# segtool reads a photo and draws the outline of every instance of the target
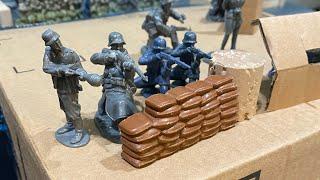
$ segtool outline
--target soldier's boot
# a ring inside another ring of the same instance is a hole
[[[111,118],[107,116],[103,116],[97,115],[96,114],[95,121],[96,126],[103,137],[111,141],[112,142],[120,144],[121,143],[120,138],[121,136],[119,131],[118,128],[115,127]]]
[[[221,47],[221,50],[224,50],[229,38],[230,34],[225,34]]]
[[[141,95],[142,95],[146,98],[147,98],[155,94],[159,93],[159,90],[157,88],[153,87],[146,87],[148,88],[143,88],[141,91]]]
[[[76,144],[80,142],[81,142],[82,139],[84,135],[83,133],[83,129],[76,129],[75,131],[75,135],[74,136],[71,140],[70,143],[72,144]]]
[[[64,134],[73,130],[74,128],[73,122],[72,121],[68,121],[64,126],[57,131],[57,134]]]

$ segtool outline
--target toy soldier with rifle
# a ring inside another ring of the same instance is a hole
[[[223,3],[223,7],[225,10],[225,33],[223,41],[221,47],[222,50],[224,50],[227,43],[230,35],[232,34],[232,42],[231,49],[236,49],[236,45],[237,39],[239,32],[241,26],[243,21],[242,16],[242,12],[241,8],[242,8],[245,2],[245,0],[224,0]]]
[[[145,20],[142,26],[142,30],[143,29],[148,33],[149,37],[147,44],[147,47],[151,47],[153,44],[154,39],[160,36],[169,37],[171,38],[172,44],[174,48],[178,46],[179,42],[178,40],[177,31],[184,31],[189,29],[187,28],[182,27],[168,26],[167,24],[169,17],[171,17],[183,23],[186,18],[185,14],[180,14],[172,9],[172,0],[160,0],[161,8],[158,8],[153,10],[147,15]]]
[[[141,77],[137,77],[134,82],[137,88],[142,88],[141,94],[146,98],[150,96],[159,92],[165,94],[170,88],[170,76],[172,68],[172,65],[176,64],[183,68],[190,69],[190,66],[179,60],[179,58],[176,58],[170,55],[169,49],[167,49],[165,38],[159,37],[154,40],[152,48],[148,49],[145,53],[139,60],[139,65],[147,65],[147,72],[144,74],[148,77],[148,81],[144,81]],[[156,85],[159,85],[159,89],[156,88]]]
[[[187,69],[180,66],[176,66],[173,70],[171,74],[171,80],[174,80],[173,84],[173,87],[180,86],[184,86],[188,83],[192,82],[199,80],[200,76],[200,65],[201,61],[202,61],[210,65],[211,64],[212,64],[211,58],[212,59],[211,55],[203,52],[195,47],[195,45],[197,42],[197,38],[196,33],[190,31],[185,33],[183,41],[182,40],[183,43],[176,48],[171,54],[172,56],[176,57],[180,57],[180,60],[187,64],[191,66],[191,69]],[[187,81],[188,78],[188,82]]]
[[[137,112],[137,109],[134,103],[133,95],[136,91],[136,88],[133,82],[134,78],[136,72],[144,81],[148,80],[143,73],[128,54],[127,50],[124,48],[125,42],[122,35],[116,31],[109,34],[109,45],[110,49],[104,48],[101,53],[95,53],[91,58],[91,63],[99,65],[104,65],[105,67],[102,79],[103,93],[98,105],[98,110],[95,117],[95,123],[103,137],[104,137],[115,143],[120,143],[120,133],[117,125],[123,120]]]
[[[65,113],[67,122],[64,126],[56,131],[56,139],[61,143],[69,147],[73,147],[74,148],[83,146],[87,144],[90,139],[89,135],[85,129],[84,131],[83,122],[80,112],[81,108],[80,104],[78,102],[78,93],[83,90],[80,84],[79,85],[79,80],[85,80],[84,76],[87,76],[87,72],[83,68],[80,61],[79,55],[74,51],[70,49],[63,46],[60,40],[60,35],[48,28],[42,35],[42,39],[44,40],[46,47],[43,60],[43,71],[46,73],[51,74],[53,82],[54,87],[57,91],[58,97],[59,97],[60,107]]]

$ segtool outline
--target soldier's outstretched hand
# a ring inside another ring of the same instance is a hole
[[[186,19],[186,16],[183,14],[181,14],[181,18],[178,20],[183,24]]]

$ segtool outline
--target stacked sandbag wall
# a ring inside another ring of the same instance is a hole
[[[135,167],[140,168],[147,166],[160,159],[170,156],[178,151],[189,147],[202,140],[212,137],[220,131],[229,129],[235,126],[237,119],[238,106],[237,105],[237,88],[230,76],[211,76],[203,81],[199,81],[191,83],[184,87],[179,87],[171,89],[165,94],[157,94],[150,97],[145,101],[146,107],[144,112],[138,113],[131,116],[120,123],[119,127],[121,131],[122,139],[122,158]]]

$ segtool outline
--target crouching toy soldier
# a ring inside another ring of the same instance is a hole
[[[148,33],[149,37],[147,45],[147,47],[151,47],[155,38],[160,37],[158,36],[170,37],[172,42],[172,46],[175,48],[179,43],[177,33],[177,31],[182,30],[187,30],[187,28],[180,28],[173,26],[168,26],[167,24],[169,17],[171,17],[183,23],[186,18],[185,14],[180,14],[172,9],[172,0],[160,0],[161,8],[158,8],[153,10],[147,15],[145,20],[142,26],[142,30],[143,29]]]
[[[43,61],[43,71],[46,73],[51,74],[54,86],[57,91],[59,99],[60,104],[60,108],[65,112],[67,123],[61,128],[57,130],[56,135],[56,139],[61,143],[69,147],[78,147],[86,145],[89,141],[89,136],[87,132],[83,128],[83,121],[80,113],[81,107],[78,102],[78,92],[83,90],[79,83],[79,79],[84,81],[83,77],[88,74],[82,67],[78,54],[74,51],[70,49],[63,46],[59,38],[60,38],[59,34],[49,29],[42,34],[42,39],[44,40],[46,47],[44,56]]]
[[[137,109],[134,103],[133,95],[136,89],[135,88],[133,82],[135,74],[138,70],[139,75],[143,74],[137,67],[134,62],[129,56],[126,50],[123,46],[125,43],[121,34],[117,32],[114,32],[109,34],[109,45],[111,49],[104,48],[101,53],[94,54],[91,58],[91,63],[99,65],[104,65],[105,67],[104,73],[102,78],[103,94],[99,102],[98,106],[98,110],[95,117],[95,123],[103,137],[104,137],[115,143],[120,143],[120,133],[118,128],[118,124],[123,120],[137,112]]]
[[[228,41],[230,35],[232,34],[232,42],[231,49],[236,49],[236,45],[237,39],[239,32],[241,26],[243,21],[242,18],[242,12],[241,8],[242,8],[245,2],[245,0],[224,0],[223,3],[223,7],[225,10],[225,33],[221,48],[223,50],[225,47]]]
[[[189,31],[190,32],[186,32],[184,36],[183,43],[180,45],[173,51],[171,55],[175,57],[180,57],[180,60],[190,66],[191,66],[191,69],[187,69],[180,66],[176,66],[173,70],[171,74],[171,80],[175,80],[172,85],[175,87],[176,86],[184,86],[188,83],[193,82],[199,80],[200,76],[200,66],[201,60],[207,64],[211,64],[213,62],[209,59],[212,59],[211,55],[203,52],[195,47],[195,45],[197,42],[197,38],[196,33]],[[189,82],[185,81],[189,78]]]
[[[168,54],[170,50],[167,48],[165,39],[158,37],[154,41],[152,48],[147,50],[143,56],[139,60],[139,65],[147,65],[147,72],[144,74],[148,77],[148,81],[144,81],[141,77],[137,77],[134,82],[137,88],[142,88],[141,94],[146,98],[150,96],[159,92],[165,94],[170,88],[170,76],[173,64],[178,64],[176,65],[181,66],[184,68],[189,68],[191,67],[182,62],[178,59]],[[158,90],[155,85],[159,85],[160,89]]]

